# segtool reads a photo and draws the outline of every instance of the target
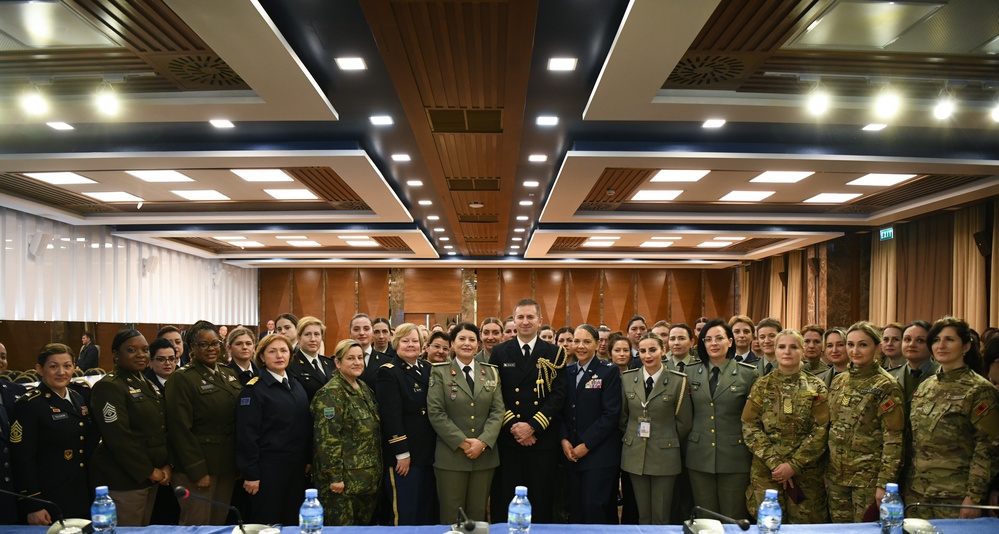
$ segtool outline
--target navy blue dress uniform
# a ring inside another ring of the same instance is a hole
[[[620,372],[616,365],[593,357],[583,371],[578,362],[565,367],[568,384],[568,392],[561,419],[560,439],[567,439],[573,447],[584,443],[589,452],[574,463],[563,459],[567,466],[569,487],[569,524],[617,524],[617,481],[620,468],[622,435],[619,426],[622,397]]]
[[[250,497],[251,508],[250,523],[294,525],[304,490],[304,475],[306,466],[312,456],[313,421],[304,387],[298,381],[285,378],[282,382],[268,370],[264,370],[257,377],[251,378],[241,392],[236,411],[237,448],[236,453],[237,469],[246,481],[260,481],[259,491]]]
[[[243,371],[234,360],[232,360],[226,364],[235,372],[241,385],[244,386],[253,378],[259,376],[261,371],[257,365],[251,361],[250,364],[250,370]]]
[[[12,412],[15,403],[18,398],[26,393],[24,386],[0,380],[0,428],[0,489],[8,491],[15,491],[13,483],[12,463],[10,449],[10,430],[13,419]],[[0,495],[0,524],[14,524],[18,521],[17,506],[17,499],[11,496]]]
[[[89,460],[99,439],[99,434],[81,395],[67,387],[69,401],[57,395],[43,382],[20,398],[14,405],[10,437],[15,487],[22,494],[52,501],[58,505],[65,518],[88,518],[93,492],[88,479]],[[21,512],[27,514],[41,510],[45,506],[22,499]],[[54,521],[56,517],[54,510],[48,510]]]
[[[371,346],[369,355],[363,371],[360,377],[361,380],[370,387],[373,392],[377,393],[378,370],[385,364],[393,362],[397,356],[391,345],[387,348],[393,352],[392,356],[376,350]]]
[[[287,370],[290,377],[298,381],[303,387],[310,403],[316,394],[335,372],[335,366],[331,359],[325,356],[319,355],[317,356],[322,372],[316,368],[302,352],[296,348]]]
[[[506,514],[508,504],[513,496],[515,486],[524,485],[529,488],[534,522],[551,523],[553,519],[556,470],[562,452],[557,425],[566,399],[567,391],[565,368],[565,352],[562,348],[535,337],[533,350],[526,357],[518,337],[493,346],[489,363],[498,367],[502,392],[506,410],[498,443],[500,463],[491,500],[491,515],[493,522],[500,521]],[[519,422],[527,423],[533,428],[536,441],[532,446],[521,446],[510,432],[511,425]]]
[[[427,398],[432,364],[418,358],[412,366],[397,355],[391,362],[378,368],[376,395],[381,423],[386,478],[384,484],[387,500],[383,509],[383,522],[390,525],[422,525],[435,524],[439,506],[435,503],[436,487],[433,467],[436,444],[436,434],[427,415]],[[407,476],[399,476],[395,471],[397,455],[409,454],[410,466]]]

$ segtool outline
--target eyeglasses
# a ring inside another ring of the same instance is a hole
[[[222,344],[219,340],[209,342],[196,342],[192,344],[202,350],[206,350],[210,348],[217,350],[221,348]]]
[[[720,344],[726,341],[729,338],[722,336],[715,336],[717,337],[710,338],[706,337],[704,338],[704,342],[705,344],[710,343],[715,343]]]
[[[158,357],[152,358],[155,362],[163,364],[164,363],[177,363],[179,360],[179,358],[173,357],[174,358]]]

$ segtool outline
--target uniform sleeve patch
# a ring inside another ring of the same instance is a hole
[[[240,399],[240,405],[246,406],[250,405],[250,398],[248,397],[244,397]]]
[[[990,407],[987,401],[983,401],[975,407],[974,411],[976,415],[980,416],[986,412]],[[13,435],[13,430],[12,433]]]
[[[15,421],[10,430],[10,443],[20,443],[23,438],[23,429],[19,421]]]
[[[881,407],[882,411],[886,412],[892,409],[896,405],[894,401],[895,400],[889,399],[881,405]]]
[[[117,421],[117,412],[115,406],[107,402],[103,408],[102,413],[105,423],[111,423]]]
[[[327,419],[331,419],[335,417],[335,408],[333,407],[327,407],[323,409],[323,411],[324,417]]]

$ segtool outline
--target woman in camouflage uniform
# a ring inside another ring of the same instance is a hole
[[[910,415],[913,443],[913,477],[907,481],[906,497],[909,502],[928,502],[950,504],[982,504],[992,474],[996,469],[998,451],[995,446],[999,437],[999,413],[996,409],[999,395],[991,383],[980,375],[982,363],[978,345],[972,340],[968,323],[952,317],[944,317],[934,324],[928,336],[934,357],[941,367],[940,371],[920,384],[913,396]],[[980,516],[981,510],[970,509],[916,508],[910,512],[914,517],[937,518],[975,518]]]
[[[899,475],[903,452],[903,436],[905,421],[903,393],[896,379],[881,367],[875,357],[881,338],[880,330],[870,322],[860,321],[847,330],[847,351],[852,365],[848,372],[841,373],[834,378],[830,387],[829,464],[827,470],[830,519],[834,522],[862,522],[866,511],[873,505],[879,505],[887,483],[896,481]]]
[[[775,339],[777,370],[757,380],[752,387],[742,415],[742,425],[745,441],[753,455],[750,477],[752,482],[746,493],[748,507],[754,516],[766,490],[776,488],[781,506],[786,512],[786,523],[824,523],[827,517],[826,500],[823,480],[824,466],[821,460],[825,452],[829,417],[828,390],[821,380],[809,373],[800,371],[804,340],[796,330],[782,330]]]
[[[383,467],[379,416],[374,394],[365,382],[358,380],[364,369],[363,350],[358,342],[349,339],[338,342],[334,358],[338,371],[317,393],[310,406],[315,424],[314,441],[314,477],[324,509],[326,526],[364,526],[370,523],[376,507]]]

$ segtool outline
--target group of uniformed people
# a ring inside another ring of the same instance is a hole
[[[499,320],[484,321],[491,344],[474,324],[455,324],[447,334],[449,360],[433,364],[423,359],[429,341],[415,324],[397,325],[384,352],[373,346],[373,321],[362,313],[350,319],[351,338],[337,343],[332,359],[321,355],[325,324],[313,317],[279,316],[275,335],[262,335],[252,352],[239,344],[254,336],[245,329],[234,330],[228,340],[230,364],[216,326],[200,320],[185,332],[192,361],[165,379],[149,375],[150,346],[137,330],[122,331],[113,340],[114,369],[82,394],[72,387],[74,360],[67,345],[47,344],[38,355],[39,386],[25,393],[14,384],[0,382],[0,430],[9,443],[7,486],[23,495],[55,502],[65,517],[88,517],[93,486],[108,485],[122,525],[149,525],[159,487],[184,486],[194,495],[222,502],[239,502],[250,522],[293,524],[307,483],[319,488],[328,525],[452,523],[460,506],[473,519],[501,522],[515,485],[528,485],[535,522],[656,524],[685,520],[693,503],[735,518],[749,518],[767,489],[778,489],[787,523],[854,522],[873,519],[887,482],[900,482],[905,500],[968,505],[984,503],[999,468],[999,394],[986,378],[979,346],[966,322],[952,318],[879,328],[865,321],[844,329],[785,330],[774,319],[699,320],[695,327],[657,323],[650,333],[641,317],[630,320],[626,335],[585,324],[557,335],[558,346],[541,338],[541,306],[528,298],[516,304],[507,341],[499,341]],[[0,520],[50,525],[57,512],[40,501],[1,499]],[[227,510],[196,499],[180,500],[180,525],[224,524]],[[926,517],[977,517],[978,510],[917,509]],[[624,500],[624,518],[618,515],[619,498]],[[899,338],[901,350],[885,348]],[[760,356],[749,347],[758,341]]]

